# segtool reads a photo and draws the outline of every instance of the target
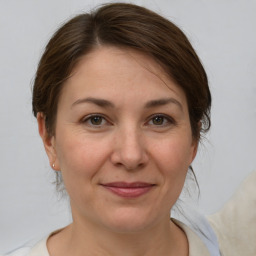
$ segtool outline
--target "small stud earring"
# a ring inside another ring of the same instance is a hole
[[[55,168],[55,164],[53,162],[52,167]]]

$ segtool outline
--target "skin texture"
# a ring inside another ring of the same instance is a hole
[[[63,255],[96,255],[188,255],[188,247],[186,237],[182,231],[170,220],[170,210],[178,198],[183,187],[188,168],[196,155],[197,143],[192,137],[186,97],[181,88],[175,84],[151,58],[135,51],[110,47],[100,47],[83,57],[64,86],[58,105],[55,136],[48,138],[44,123],[44,116],[39,113],[38,118],[39,132],[43,140],[50,164],[55,164],[55,170],[61,170],[66,189],[69,194],[73,218],[73,223],[63,230],[48,239],[48,248],[52,256]],[[151,186],[148,192],[136,197],[125,197],[117,195],[104,186],[106,183],[117,182],[146,182]]]

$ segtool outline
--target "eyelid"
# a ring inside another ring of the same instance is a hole
[[[168,122],[167,124],[157,125],[152,124],[152,126],[158,127],[159,128],[164,127],[170,125],[176,125],[177,123],[174,118],[168,115],[161,113],[158,113],[151,115],[148,119],[146,123],[147,124],[155,117],[161,117],[165,118]]]
[[[81,123],[93,128],[100,128],[104,126],[112,125],[112,123],[104,114],[98,113],[94,113],[84,116],[80,121]],[[162,128],[167,126],[176,125],[177,123],[174,118],[169,115],[161,113],[157,113],[148,117],[146,123],[145,121],[146,126],[153,126],[158,128]],[[104,123],[99,125],[96,125],[90,124],[87,122],[91,119],[90,118],[97,116],[95,117],[101,117],[104,121]],[[163,118],[168,121],[167,122],[163,124],[158,125],[154,124],[149,124],[149,122],[155,117],[159,117]]]
[[[104,124],[96,125],[90,124],[86,124],[90,127],[100,128],[101,127],[106,125],[110,125],[111,123],[105,115],[98,113],[92,113],[94,114],[89,114],[85,116],[82,118],[81,118],[80,122],[84,124],[85,124],[91,119],[89,118],[96,117],[101,117],[106,123]]]

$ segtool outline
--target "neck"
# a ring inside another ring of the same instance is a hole
[[[106,229],[78,219],[74,219],[74,222],[54,236],[49,239],[47,244],[50,254],[56,256],[61,255],[88,256],[92,255],[99,256],[120,256],[118,255],[127,256],[156,256],[154,255],[163,256],[171,256],[178,255],[183,256],[188,256],[188,244],[186,236],[182,230],[168,218],[160,223],[147,229],[136,232],[123,232],[123,233],[112,231]]]

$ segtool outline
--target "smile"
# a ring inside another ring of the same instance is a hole
[[[112,182],[114,183],[101,184],[102,186],[111,192],[121,197],[130,198],[134,198],[139,197],[145,194],[151,190],[155,185],[155,184],[146,183],[142,182],[135,182],[131,183],[123,182]]]

